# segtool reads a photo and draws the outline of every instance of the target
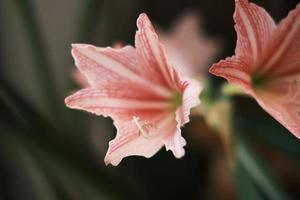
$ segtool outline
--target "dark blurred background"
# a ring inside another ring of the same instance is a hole
[[[72,71],[75,67],[70,52],[70,43],[89,43],[99,46],[110,46],[116,41],[133,44],[137,18],[140,12],[146,12],[156,25],[168,31],[177,18],[188,10],[193,10],[201,16],[202,28],[209,37],[215,38],[222,43],[222,52],[212,63],[234,53],[236,37],[233,25],[234,0],[192,0],[188,1],[128,0],[1,0],[0,5],[0,53],[0,199],[44,200],[59,199],[280,199],[300,199],[300,142],[286,130],[257,106],[254,100],[240,96],[230,97],[232,130],[231,138],[241,138],[234,149],[234,164],[230,164],[222,136],[207,126],[202,116],[194,116],[189,124],[184,127],[183,134],[187,141],[186,156],[178,161],[172,154],[164,149],[150,159],[135,157],[125,158],[118,167],[105,166],[103,160],[109,142],[115,135],[116,131],[109,118],[97,117],[91,114],[66,108],[64,104],[64,98],[79,87],[71,78]],[[289,10],[293,9],[299,0],[255,0],[254,2],[265,8],[277,22],[286,16]],[[217,98],[223,79],[210,77],[207,73],[212,98]]]

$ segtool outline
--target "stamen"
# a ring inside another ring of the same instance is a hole
[[[150,133],[155,131],[156,130],[156,126],[154,124],[150,123],[149,123],[146,121],[145,121],[142,123],[139,122],[140,120],[141,119],[135,116],[133,116],[132,122],[138,127],[139,131],[139,135],[142,135],[144,138],[149,139]]]

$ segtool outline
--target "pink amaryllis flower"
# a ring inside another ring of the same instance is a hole
[[[300,4],[292,11],[277,25],[264,9],[246,0],[236,0],[236,7],[234,15],[235,27],[237,34],[237,44],[234,56],[221,61],[210,68],[210,72],[218,76],[224,77],[230,82],[242,86],[247,93],[253,96],[264,109],[298,138],[300,138]]]
[[[98,115],[109,116],[114,120],[114,124],[117,129],[117,137],[109,143],[109,148],[105,158],[105,164],[118,165],[123,158],[132,155],[136,155],[150,157],[156,153],[161,147],[165,146],[167,150],[171,150],[176,158],[181,158],[184,154],[183,147],[187,144],[181,134],[180,128],[189,121],[190,109],[199,103],[200,86],[198,82],[184,77],[169,64],[162,45],[159,41],[156,33],[151,23],[146,14],[141,14],[137,21],[138,30],[135,37],[135,48],[131,46],[126,46],[122,48],[101,48],[85,44],[72,44],[72,54],[75,60],[76,65],[89,82],[89,86],[66,98],[65,101],[68,107],[87,111]]]

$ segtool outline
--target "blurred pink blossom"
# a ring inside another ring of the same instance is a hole
[[[253,96],[259,104],[264,109],[298,138],[300,138],[300,4],[292,11],[277,25],[264,9],[246,0],[236,0],[236,7],[234,15],[235,27],[237,34],[237,43],[234,56],[221,61],[211,67],[210,72],[218,76],[222,76],[232,83],[240,85],[244,88],[246,92]]]
[[[189,11],[182,15],[174,24],[171,31],[165,32],[160,31],[159,35],[163,44],[164,44],[169,61],[173,66],[177,68],[183,73],[188,76],[192,77],[205,76],[210,65],[213,60],[218,54],[220,52],[221,46],[219,41],[210,38],[205,35],[201,27],[201,21],[199,16],[194,11]]]
[[[186,143],[184,139],[181,135],[181,127],[189,121],[190,109],[199,104],[200,84],[199,82],[183,76],[168,63],[164,50],[152,25],[146,14],[141,14],[137,21],[138,30],[135,36],[135,48],[131,46],[126,46],[122,48],[101,48],[85,44],[74,44],[72,50],[72,54],[75,60],[76,65],[88,81],[88,87],[79,91],[65,99],[66,105],[71,108],[84,110],[98,115],[109,116],[114,120],[114,124],[117,129],[117,137],[109,143],[109,148],[105,158],[105,164],[118,165],[123,158],[132,155],[151,157],[163,146],[172,151],[175,157],[179,158],[184,155],[184,147]]]

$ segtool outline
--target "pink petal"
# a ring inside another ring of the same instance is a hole
[[[248,91],[250,91],[251,85],[251,81],[249,73],[250,69],[250,66],[241,59],[235,56],[231,57],[229,57],[224,60],[219,61],[219,63],[213,64],[213,65],[209,70],[209,72],[217,76],[223,77],[224,78],[228,80],[229,82],[239,84],[237,85],[241,85]]]
[[[199,97],[200,97],[200,93],[202,89],[199,82],[192,79],[185,81],[185,86],[182,97],[182,104],[176,111],[176,120],[179,125],[179,127],[181,127],[185,124],[189,122],[189,119],[190,111],[193,107],[197,106],[200,102]]]
[[[90,85],[88,81],[85,76],[81,73],[79,69],[75,69],[71,74],[73,79],[77,84],[83,88],[89,87]],[[112,45],[114,49],[120,49],[125,46],[123,43],[119,42],[114,42],[116,43],[112,43],[114,44]]]
[[[235,28],[237,33],[237,40],[236,55],[241,56],[247,63],[251,64],[256,64],[262,57],[261,57],[264,50],[264,46],[272,34],[272,31],[276,28],[274,21],[264,9],[252,3],[250,3],[246,0],[236,0],[236,7],[234,15],[235,24]],[[253,69],[255,66],[253,65]]]
[[[85,76],[88,80],[89,84],[94,87],[97,87],[102,84],[109,83],[113,83],[117,84],[126,83],[137,84],[144,87],[145,90],[150,90],[162,96],[170,96],[169,91],[164,88],[145,79],[142,74],[142,70],[136,66],[141,66],[140,62],[135,49],[130,46],[126,46],[120,49],[104,48],[98,48],[91,45],[79,44],[73,44],[72,53],[75,60],[76,65],[79,69]]]
[[[110,142],[108,151],[105,160],[106,164],[111,163],[114,165],[116,165],[125,157],[134,155],[148,157],[146,158],[153,156],[164,144],[167,150],[171,150],[175,157],[179,158],[183,156],[184,152],[185,140],[181,137],[179,125],[177,125],[174,115],[170,114],[169,112],[153,113],[140,113],[137,114],[142,119],[155,124],[153,132],[148,135],[144,135],[132,121],[133,120],[127,120],[123,118],[116,118],[114,123],[117,128],[117,135],[115,139]]]
[[[278,88],[279,93],[275,94],[266,95],[262,94],[256,98],[258,102],[265,110],[285,127],[293,134],[300,139],[300,80],[298,76],[298,78],[288,81],[288,83],[278,83],[279,90]]]
[[[176,158],[180,158],[184,156],[185,152],[183,147],[187,144],[186,143],[185,139],[181,136],[181,130],[180,128],[189,121],[190,109],[196,106],[200,103],[199,96],[200,96],[201,88],[199,82],[191,79],[187,81],[185,83],[184,90],[182,98],[182,105],[177,109],[175,114],[176,118],[175,117],[176,121],[170,124],[168,130],[174,130],[164,137],[164,142],[167,150],[171,150]]]
[[[181,131],[180,127],[178,127],[171,133],[173,134],[168,135],[164,138],[164,142],[165,144],[166,150],[171,150],[173,154],[176,158],[180,158],[184,156],[185,154],[184,146],[186,145],[186,141],[185,140],[181,135]]]
[[[117,128],[117,135],[115,139],[109,142],[109,148],[105,157],[105,164],[111,164],[115,166],[119,164],[124,157],[135,155],[142,156],[148,158],[154,155],[163,145],[163,144],[160,138],[148,139],[142,136],[136,126],[130,121],[116,120],[114,123]]]
[[[293,75],[296,73],[300,74],[300,67],[299,69],[300,63],[300,4],[298,4],[294,10],[290,11],[287,17],[280,22],[277,28],[274,32],[274,35],[270,41],[270,44],[267,49],[271,49],[269,57],[263,65],[261,71],[266,73],[270,73],[274,76],[279,77]]]
[[[66,105],[71,108],[76,109],[84,110],[98,115],[111,116],[111,117],[128,116],[130,119],[136,112],[140,112],[142,110],[147,110],[151,112],[169,109],[170,105],[168,101],[157,100],[149,98],[147,98],[147,93],[140,92],[136,92],[133,87],[127,87],[123,85],[124,88],[118,86],[110,85],[102,85],[101,87],[95,88],[91,88],[83,89],[68,97],[65,100]]]
[[[166,86],[171,89],[176,89],[176,86],[174,86],[174,76],[177,76],[177,72],[171,67],[169,65],[166,58],[164,50],[152,25],[146,14],[140,14],[140,15],[137,21],[138,30],[135,37],[135,44],[139,55],[142,59],[143,64],[144,76],[149,80],[151,80],[161,85]]]
[[[190,11],[181,16],[178,21],[174,24],[172,30],[166,33],[162,32],[163,31],[159,32],[159,36],[166,50],[167,57],[170,64],[175,67],[184,74],[190,77],[205,73],[208,67],[212,60],[221,50],[220,45],[216,40],[213,40],[207,37],[199,27],[200,23],[200,17],[194,12]]]

